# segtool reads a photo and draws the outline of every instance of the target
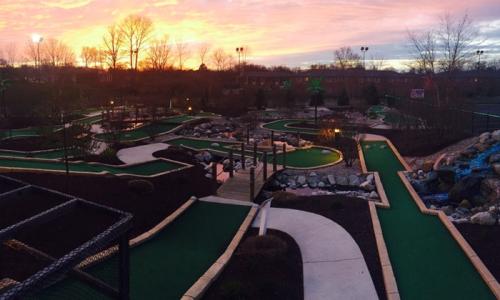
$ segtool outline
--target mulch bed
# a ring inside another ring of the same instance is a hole
[[[457,228],[472,247],[495,278],[500,282],[500,256],[498,252],[500,248],[500,225],[492,226],[487,226],[475,224],[470,224],[464,223],[462,224],[454,224]]]
[[[384,285],[382,271],[380,262],[368,204],[366,200],[338,195],[332,196],[313,196],[293,197],[284,201],[273,201],[272,207],[278,207],[296,209],[306,211],[320,215],[332,220],[344,228],[354,239],[360,248],[366,262],[379,297],[381,299],[386,299],[386,293]]]
[[[0,149],[3,149],[19,151],[35,151],[52,149],[56,148],[60,148],[63,146],[61,141],[57,140],[50,140],[44,137],[38,136],[32,137],[22,137],[7,139],[0,141]]]
[[[130,239],[152,228],[183,204],[191,196],[203,197],[214,193],[216,188],[215,183],[204,176],[205,172],[201,166],[196,166],[191,168],[157,177],[147,179],[155,186],[151,194],[140,194],[131,190],[128,185],[129,178],[110,176],[71,176],[67,179],[65,175],[44,173],[10,173],[9,176],[31,183],[67,193],[86,200],[132,213],[134,216]],[[73,214],[71,218],[61,218],[50,223],[38,227],[36,231],[20,236],[24,242],[52,255],[57,256],[67,253],[93,236],[103,230],[104,226],[115,220],[93,213],[86,213],[82,210],[80,214]],[[24,266],[17,263],[12,270],[13,274],[28,276],[29,268],[24,272]],[[38,205],[26,205],[17,208],[20,214],[37,210]],[[4,218],[3,213],[0,209],[0,218]]]
[[[286,243],[286,251],[284,255],[273,256],[268,254],[256,253],[248,250],[245,243],[249,237],[254,237],[258,235],[258,229],[252,228],[247,233],[223,272],[211,286],[204,296],[203,300],[220,299],[286,299],[288,300],[303,299],[303,285],[302,262],[300,250],[294,239],[284,232],[269,229],[267,234],[278,238]]]

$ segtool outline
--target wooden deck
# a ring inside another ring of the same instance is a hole
[[[228,179],[221,185],[217,191],[217,195],[224,198],[238,200],[243,201],[254,202],[250,198],[250,168],[246,168],[246,170],[240,170],[234,173],[234,177]],[[264,184],[263,177],[262,167],[257,167],[255,173],[255,181],[254,196],[257,196]],[[272,164],[268,164],[267,169],[268,169],[267,176],[269,179],[272,176],[273,172]],[[278,168],[279,171],[282,168]]]

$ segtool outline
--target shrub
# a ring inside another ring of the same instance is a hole
[[[134,179],[136,180],[131,180],[128,182],[128,186],[131,191],[140,195],[145,195],[153,193],[154,189],[154,187],[153,183],[147,180],[139,179]]]

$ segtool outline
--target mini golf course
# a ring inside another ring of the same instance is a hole
[[[173,161],[162,159],[155,160],[143,163],[130,165],[110,165],[97,163],[77,162],[69,162],[69,172],[78,173],[99,175],[110,174],[120,176],[128,175],[133,176],[151,177],[161,175],[167,172],[178,170],[188,167],[188,165]],[[0,157],[0,169],[9,171],[20,170],[44,172],[55,172],[64,173],[66,169],[63,161],[35,159],[28,159],[9,157]]]
[[[308,148],[300,148],[287,152],[285,160],[287,167],[291,168],[310,169],[322,167],[338,163],[342,160],[342,155],[336,149],[329,149],[330,153],[324,153],[322,152],[325,148],[315,146]],[[228,155],[231,147],[233,148],[235,157],[241,153],[239,142],[229,142],[213,140],[208,140],[187,138],[183,137],[184,138],[178,138],[167,141],[168,144],[180,146],[199,151],[209,151],[221,155]],[[283,153],[277,153],[277,160],[278,164],[283,164]],[[248,157],[252,157],[254,153],[250,150],[246,150],[245,153]],[[272,163],[272,153],[268,153],[268,162]],[[262,154],[262,152],[258,152],[259,158]]]
[[[377,209],[383,233],[401,297],[405,299],[495,299],[488,287],[461,248],[441,222],[438,217],[422,214],[396,172],[405,170],[403,166],[385,141],[380,141],[368,142],[362,142],[362,148],[368,170],[379,172],[383,185],[391,206],[389,209]]]
[[[62,149],[58,149],[38,151],[13,151],[0,149],[0,156],[3,157],[10,157],[27,158],[50,159],[60,159],[64,157],[64,150]],[[68,149],[68,156],[71,156],[71,149]]]
[[[218,258],[226,249],[249,211],[250,206],[234,205],[197,201],[187,210],[150,240],[130,250],[130,299],[180,299],[185,292],[191,287]],[[44,290],[42,295],[37,295],[36,299],[109,299],[81,282],[67,279],[49,288]],[[113,257],[85,270],[87,272],[106,282],[117,277],[117,258]]]
[[[269,123],[263,124],[262,127],[269,130],[281,132],[292,133],[310,134],[315,135],[319,134],[320,129],[300,127],[300,123],[307,123],[313,125],[315,122],[301,119],[285,119],[283,120],[279,120],[273,121]]]
[[[178,128],[183,124],[197,119],[198,118],[186,115],[180,115],[162,119],[157,122],[141,126],[131,130],[127,130],[119,132],[116,138],[121,141],[128,142],[138,141],[150,138],[150,137],[165,134],[172,132]],[[102,133],[94,135],[94,138],[100,140],[113,140],[114,134],[112,133]]]

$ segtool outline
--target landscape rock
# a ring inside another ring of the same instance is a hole
[[[480,189],[481,195],[488,201],[497,201],[500,197],[500,179],[496,178],[487,178],[481,182]]]
[[[453,200],[457,203],[461,202],[464,199],[470,199],[479,193],[481,184],[481,178],[476,176],[468,176],[470,177],[465,177],[454,185],[449,192],[449,198]]]
[[[492,167],[494,171],[497,175],[500,175],[500,163],[496,163],[492,165]]]
[[[335,177],[332,175],[328,175],[327,178],[328,183],[331,185],[335,185],[336,183]]]
[[[492,132],[491,137],[493,139],[498,142],[499,140],[500,142],[500,130],[496,130]]]
[[[422,170],[425,172],[429,172],[433,169],[433,165],[435,163],[431,160],[426,160],[422,165]]]
[[[352,186],[358,186],[360,185],[360,181],[358,177],[359,176],[354,175],[350,175],[349,174],[348,181],[349,179],[348,184]]]
[[[374,175],[370,173],[370,174],[367,175],[366,180],[370,182],[371,183],[375,182],[374,181]]]
[[[321,181],[320,181],[317,186],[320,188],[321,188],[325,187],[325,183]]]
[[[362,182],[359,186],[361,188],[367,191],[371,191],[375,190],[375,186],[372,184],[371,183],[371,182],[367,180],[367,181]]]
[[[489,158],[489,163],[492,164],[499,162],[500,162],[500,153],[493,153],[495,154],[491,154]]]
[[[491,138],[491,136],[492,136],[490,132],[486,132],[482,133],[479,137],[479,143],[486,143],[484,142]]]
[[[348,178],[344,176],[339,176],[335,177],[335,180],[338,185],[348,185],[349,183]]]
[[[299,185],[304,185],[306,182],[306,177],[301,175],[299,177],[298,175],[297,182]]]
[[[378,193],[376,191],[372,191],[369,195],[369,198],[374,199],[378,199],[379,197]]]
[[[454,209],[453,206],[449,205],[448,206],[444,206],[440,208],[444,213],[448,216],[452,215],[454,213]]]
[[[477,213],[471,217],[471,222],[475,224],[486,225],[495,225],[496,221],[495,217],[490,213],[488,212],[480,212],[478,213]]]

